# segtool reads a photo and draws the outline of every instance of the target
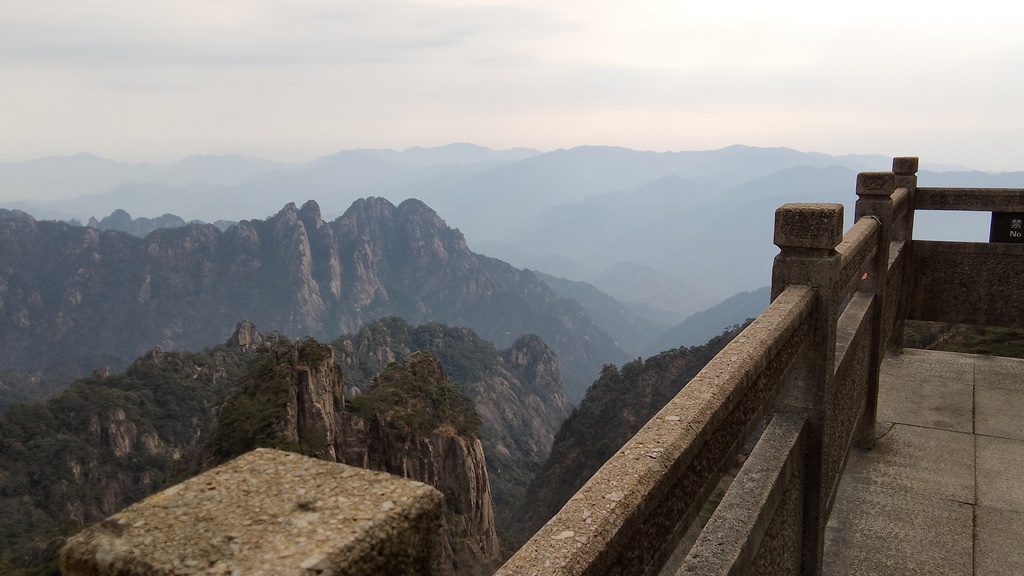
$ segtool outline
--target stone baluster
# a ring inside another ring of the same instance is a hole
[[[791,285],[806,285],[815,289],[816,299],[811,318],[810,343],[800,363],[780,392],[775,411],[797,413],[807,418],[808,426],[805,447],[805,491],[804,495],[802,573],[806,575],[821,574],[828,494],[824,466],[828,451],[846,448],[826,445],[824,432],[826,403],[832,393],[838,307],[841,290],[838,281],[841,265],[840,255],[835,248],[843,238],[843,206],[839,204],[786,204],[776,210],[774,242],[782,251],[776,257],[773,270],[772,295],[773,299]]]
[[[904,332],[909,294],[910,264],[912,260],[913,244],[912,240],[914,224],[915,200],[917,185],[917,172],[919,168],[919,159],[915,157],[895,157],[893,161],[893,170],[895,177],[895,188],[905,188],[908,192],[908,203],[906,212],[898,223],[894,223],[891,240],[895,242],[903,242],[904,261],[903,274],[904,281],[901,292],[898,296],[896,314],[891,336],[887,345],[889,350],[893,352],[902,352],[904,345]]]
[[[891,172],[869,172],[858,174],[856,188],[858,198],[855,211],[855,221],[863,217],[873,217],[879,224],[874,259],[867,262],[866,277],[859,282],[858,290],[874,294],[874,304],[871,311],[870,352],[867,368],[867,387],[866,402],[855,437],[856,444],[868,449],[874,445],[879,373],[885,350],[887,331],[884,323],[888,266],[893,223],[893,206],[892,195],[895,190],[895,175]]]

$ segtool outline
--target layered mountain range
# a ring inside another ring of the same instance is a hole
[[[428,149],[390,150],[346,150],[303,164],[285,164],[233,156],[190,157],[171,165],[123,164],[83,154],[0,165],[0,207],[23,209],[39,218],[78,219],[81,223],[119,209],[152,221],[170,212],[186,220],[216,221],[263,217],[289,201],[317,198],[328,220],[340,215],[358,197],[381,196],[396,204],[417,197],[444,216],[448,223],[462,230],[474,251],[523,267],[594,285],[666,328],[738,292],[768,285],[772,257],[771,214],[782,202],[842,202],[852,216],[856,172],[889,169],[892,161],[888,156],[831,155],[780,148],[728,147],[716,150],[655,153],[616,147],[589,146],[546,152],[522,149],[495,151],[468,143]],[[974,185],[1019,187],[1024,184],[1023,173],[986,174],[957,167],[932,165],[922,157],[921,185],[956,185],[966,179]],[[916,224],[921,232],[955,240],[960,233],[980,239],[988,228],[981,218],[964,227],[939,215],[933,223],[922,217]]]
[[[427,351],[412,352],[403,361],[392,363],[363,385],[366,391],[354,398],[345,398],[346,385],[333,348],[310,338],[292,341],[275,333],[260,333],[251,322],[241,322],[228,342],[199,353],[150,351],[116,375],[102,370],[44,402],[15,404],[0,419],[0,572],[18,574],[50,573],[65,536],[84,525],[101,520],[129,504],[196,473],[257,447],[273,447],[336,462],[385,471],[431,484],[445,494],[444,574],[489,574],[499,561],[499,546],[483,442],[494,446],[492,413],[480,418],[471,399],[450,380],[440,361]],[[512,381],[513,389],[542,389],[552,383]],[[501,366],[486,366],[486,360],[472,363],[491,374]],[[501,410],[519,411],[514,403]]]
[[[446,495],[445,574],[487,574],[499,560],[498,530],[503,531],[502,546],[507,550],[526,538],[737,332],[733,330],[702,346],[671,350],[651,358],[605,367],[577,410],[569,415],[555,355],[538,336],[527,335],[500,351],[470,330],[435,323],[414,327],[393,316],[372,323],[325,346],[311,338],[291,341],[275,332],[260,333],[252,322],[241,322],[226,343],[199,353],[148,351],[120,375],[102,369],[43,403],[15,404],[0,419],[0,569],[27,575],[53,563],[65,533],[102,519],[134,501],[197,472],[256,447],[272,447],[415,478],[438,487]]]
[[[131,358],[154,346],[177,350],[197,349],[225,340],[230,329],[241,317],[288,334],[328,338],[355,331],[364,323],[387,316],[399,316],[415,324],[431,321],[469,327],[499,347],[510,346],[521,334],[538,334],[557,353],[569,400],[578,401],[601,365],[626,359],[626,351],[592,322],[577,303],[561,298],[532,273],[470,251],[461,232],[451,228],[424,203],[410,199],[397,206],[379,197],[357,200],[344,215],[329,223],[322,219],[318,205],[311,200],[298,209],[293,203],[266,220],[242,221],[223,232],[210,224],[191,224],[178,228],[157,230],[144,237],[51,221],[38,221],[22,212],[0,210],[0,356],[3,369],[30,369],[69,359]]]

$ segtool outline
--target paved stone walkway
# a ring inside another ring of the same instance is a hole
[[[878,409],[877,444],[873,450],[852,450],[826,532],[824,575],[1024,575],[1024,360],[908,349],[904,354],[888,356],[882,366]]]

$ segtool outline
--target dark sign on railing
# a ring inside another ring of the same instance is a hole
[[[1024,213],[1014,212],[993,212],[991,221],[989,242],[1014,243],[1024,243]]]

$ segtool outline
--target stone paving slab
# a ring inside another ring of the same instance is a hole
[[[957,354],[940,362],[935,362],[934,352],[908,351],[907,353],[886,358],[882,365],[877,417],[879,421],[888,421],[969,433],[973,432],[973,380],[974,370],[972,356]]]
[[[995,387],[1024,392],[1024,360],[991,356],[975,356],[975,385],[979,387]]]
[[[854,449],[850,455],[826,532],[824,574],[847,575],[937,574],[972,574],[973,563],[974,440],[972,434],[895,424],[878,439],[873,451]]]
[[[983,386],[979,384],[975,389],[975,405],[976,419],[975,430],[977,434],[1019,440],[1024,441],[1024,426],[1022,426],[1022,415],[1024,415],[1024,393],[1020,390],[998,387]]]
[[[971,434],[896,424],[877,440],[874,448],[869,451],[855,449],[851,451],[840,488],[854,490],[878,488],[910,494],[922,499],[957,501],[970,504],[974,504],[975,460],[974,438]]]
[[[1022,463],[1024,463],[1024,441],[982,436],[977,436],[977,482],[978,504],[982,506],[1020,512],[1024,512],[1024,474],[1022,474]]]
[[[975,552],[975,571],[980,576],[1019,576],[1024,573],[1024,513],[994,509],[977,505],[975,512],[976,547]]]
[[[826,533],[825,574],[945,574],[1024,575],[1024,419],[1024,360],[908,349],[904,354],[888,356],[882,366],[877,430],[879,437],[875,450],[852,450]]]
[[[879,388],[878,420],[969,433],[973,432],[972,396],[973,387],[948,382],[920,380],[907,382],[890,383]]]
[[[826,530],[823,574],[841,576],[885,576],[910,574],[931,575],[969,575],[973,568],[972,535],[973,506],[949,500],[916,497],[906,492],[878,487],[866,491],[849,485],[841,488],[835,508],[846,511],[832,516]]]
[[[923,381],[928,382],[945,382],[970,386],[974,377],[976,355],[912,349],[906,349],[903,353],[895,354],[887,353],[882,365],[883,376],[905,382]]]

